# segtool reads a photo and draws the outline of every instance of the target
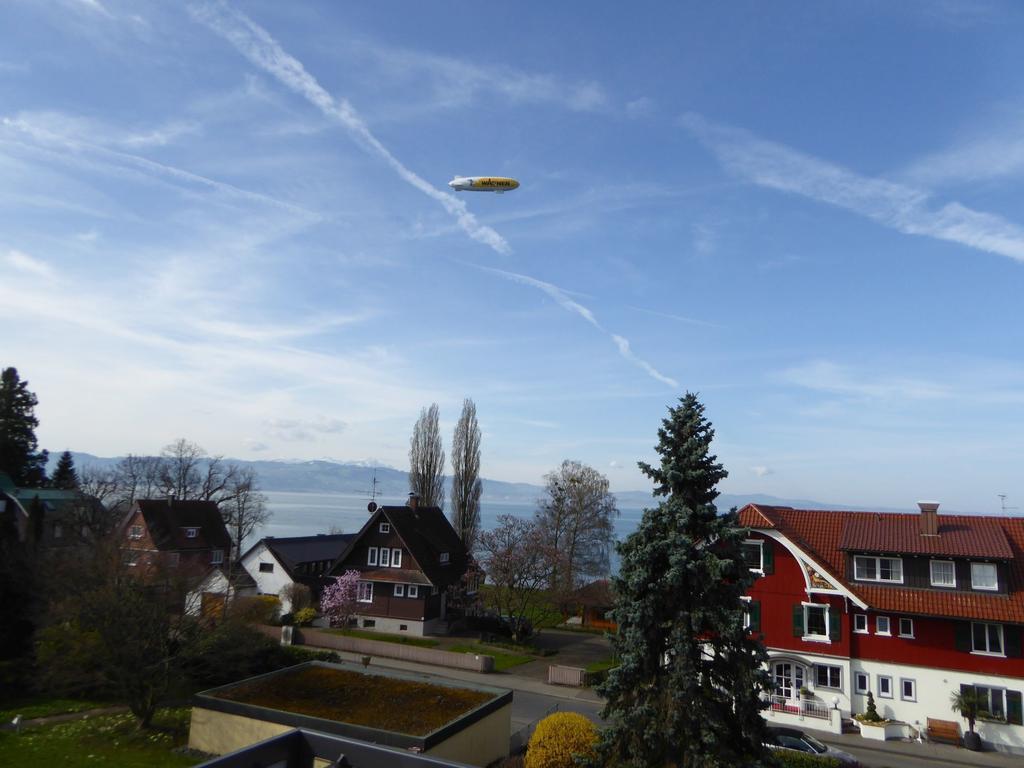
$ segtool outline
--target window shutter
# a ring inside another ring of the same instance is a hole
[[[748,611],[750,619],[749,631],[754,632],[760,632],[761,626],[761,610],[760,601],[752,600],[748,604]]]
[[[1017,658],[1021,657],[1022,653],[1021,630],[1019,626],[1004,625],[1003,629],[1004,639],[1004,648],[1005,652],[1008,657]]]
[[[834,642],[839,641],[841,632],[841,615],[834,607],[830,607],[829,612],[829,639]]]
[[[957,622],[955,625],[955,648],[959,651],[970,652],[972,647],[971,638],[971,626],[969,622]]]
[[[1008,724],[1024,725],[1024,707],[1022,707],[1022,692],[1008,690],[1005,692],[1006,700],[1006,716]]]
[[[804,616],[803,607],[800,603],[793,605],[793,635],[796,637],[802,637],[804,634]]]
[[[769,539],[764,539],[762,546],[762,560],[763,574],[768,575],[774,573],[774,543]]]

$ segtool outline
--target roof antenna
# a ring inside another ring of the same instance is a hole
[[[1015,510],[1019,508],[1015,506],[1007,506],[1006,504],[1007,494],[1002,493],[997,495],[1001,501],[1001,509],[1004,514],[1010,510]]]
[[[367,506],[368,511],[371,513],[375,512],[378,506],[375,501],[377,491],[376,490],[378,483],[376,476],[376,468],[374,468],[371,489],[371,499]]]

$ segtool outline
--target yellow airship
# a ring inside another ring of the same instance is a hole
[[[484,176],[470,177],[457,176],[447,183],[454,191],[466,191],[495,192],[499,194],[516,189],[521,185],[515,178],[503,177]]]

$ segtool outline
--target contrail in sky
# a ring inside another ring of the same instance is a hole
[[[488,246],[500,254],[511,254],[511,248],[505,238],[493,229],[480,223],[463,202],[452,195],[438,189],[404,165],[376,138],[356,111],[346,99],[332,97],[304,67],[302,63],[286,52],[268,32],[243,13],[222,3],[203,3],[188,6],[194,18],[225,38],[252,63],[273,76],[289,89],[307,99],[325,115],[342,125],[366,151],[384,160],[404,181],[441,204],[471,238]]]

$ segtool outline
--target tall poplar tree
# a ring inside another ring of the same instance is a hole
[[[452,445],[452,461],[453,471],[451,501],[452,507],[452,525],[468,551],[472,551],[478,535],[480,524],[480,500],[482,489],[482,482],[479,476],[481,433],[477,420],[475,403],[468,398],[464,400],[462,412],[454,433]]]
[[[604,764],[642,767],[674,765],[684,768],[707,768],[770,765],[765,749],[765,724],[759,713],[764,706],[760,695],[771,690],[764,648],[744,627],[741,598],[753,579],[741,556],[745,531],[739,526],[735,511],[719,516],[714,503],[717,483],[728,475],[709,449],[714,433],[696,396],[688,392],[662,423],[656,448],[661,458],[659,465],[639,464],[641,470],[655,482],[654,496],[664,497],[656,507],[645,510],[640,527],[619,548],[622,569],[614,580],[616,601],[613,613],[619,631],[612,641],[622,664],[611,672],[599,691],[607,700],[603,716],[612,723],[602,736],[601,753]]]
[[[38,402],[35,394],[28,390],[28,383],[21,380],[15,367],[7,367],[0,373],[0,471],[6,472],[16,485],[23,487],[42,487],[47,479],[45,469],[48,458],[47,451],[39,451],[35,431],[39,423],[34,414],[34,409]]]
[[[439,409],[436,403],[427,408],[422,409],[421,414],[415,425],[411,439],[409,456],[410,464],[409,479],[410,491],[419,495],[419,503],[425,506],[443,507],[444,501],[443,475],[445,464],[445,459],[439,425]]]

